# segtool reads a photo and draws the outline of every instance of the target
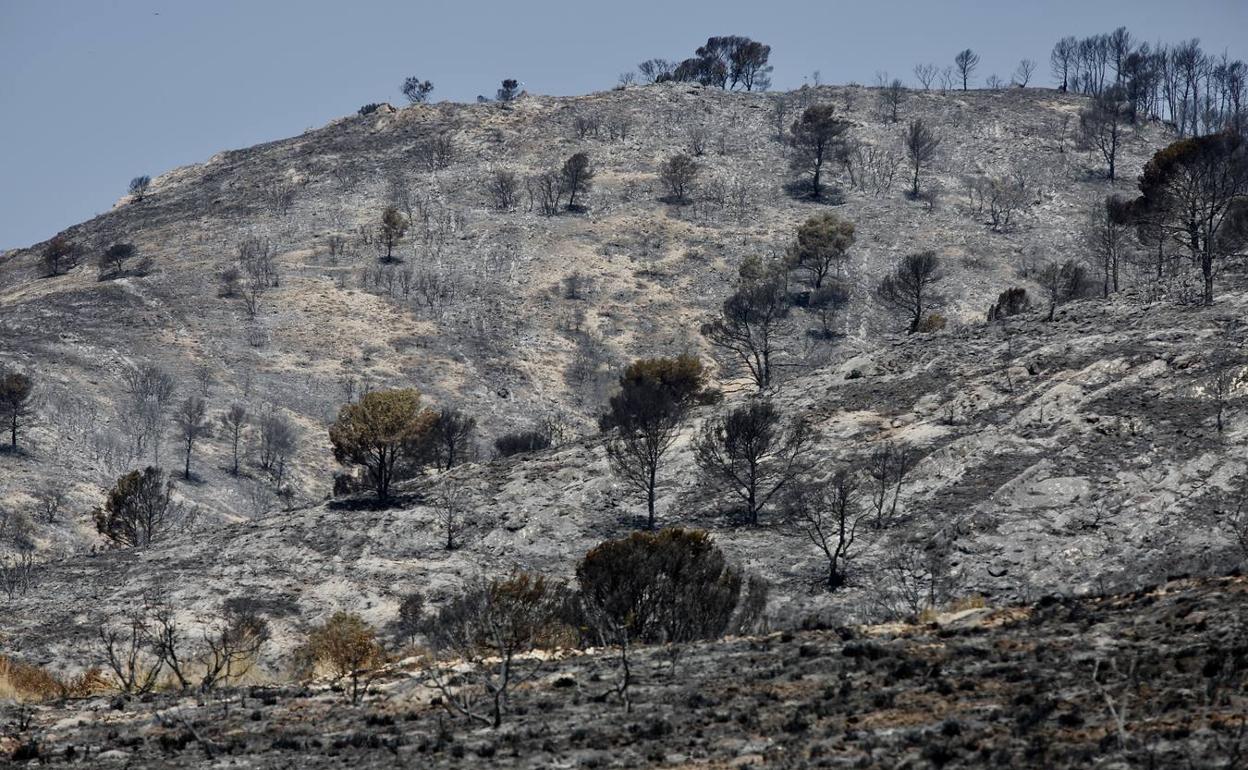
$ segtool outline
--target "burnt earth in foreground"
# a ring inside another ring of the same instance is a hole
[[[220,694],[209,700],[161,694],[140,700],[100,697],[6,712],[0,737],[0,763],[129,768],[213,766],[255,768],[322,767],[797,767],[914,768],[1093,767],[1242,768],[1248,754],[1248,579],[1237,577],[1177,581],[1127,595],[1080,599],[1052,598],[1021,607],[968,609],[925,624],[792,632],[703,644],[684,649],[672,674],[669,652],[655,647],[634,653],[634,711],[627,714],[611,692],[617,661],[611,654],[576,654],[550,663],[545,674],[516,692],[501,730],[479,729],[446,715],[419,667],[395,667],[360,706],[351,706],[335,688],[256,687]]]

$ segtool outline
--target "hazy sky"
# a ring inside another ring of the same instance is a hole
[[[111,207],[132,177],[205,160],[218,151],[294,135],[375,101],[403,102],[397,88],[407,74],[435,81],[434,99],[471,100],[478,94],[493,94],[501,77],[516,77],[533,93],[576,94],[607,88],[645,57],[685,57],[710,34],[744,34],[773,46],[774,88],[793,88],[817,68],[825,82],[872,82],[881,70],[911,82],[915,62],[949,63],[959,49],[970,46],[982,55],[978,81],[995,72],[1007,80],[1021,57],[1040,61],[1040,82],[1048,84],[1048,55],[1054,41],[1065,34],[1087,35],[1126,24],[1138,38],[1171,42],[1198,36],[1207,50],[1248,57],[1248,0],[766,0],[762,2],[662,0],[481,2],[470,0],[430,2],[367,0],[240,1],[0,0],[0,248],[29,245]]]

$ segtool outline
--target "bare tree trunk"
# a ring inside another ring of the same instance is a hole
[[[1212,258],[1207,252],[1201,255],[1201,264],[1203,280],[1203,304],[1208,305],[1212,305],[1214,296],[1213,287]]]
[[[628,656],[628,644],[627,633],[623,633],[621,637],[620,647],[621,651],[622,676],[621,681],[617,689],[625,705],[625,713],[632,713],[632,704],[631,697],[629,693],[629,687],[631,683],[631,668]]]
[[[655,508],[656,486],[656,468],[654,463],[651,463],[648,472],[648,529],[654,530],[655,525]]]

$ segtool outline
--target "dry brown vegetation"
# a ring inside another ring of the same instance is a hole
[[[0,748],[55,762],[72,746],[74,757],[100,768],[189,767],[220,760],[251,768],[307,767],[480,766],[524,768],[607,765],[809,767],[831,762],[872,769],[898,766],[1068,768],[1134,766],[1233,768],[1248,748],[1245,693],[1248,660],[1242,645],[1248,584],[1239,578],[1164,583],[1122,596],[1081,599],[1051,597],[1023,607],[961,607],[931,615],[925,623],[863,628],[813,629],[694,644],[683,652],[675,675],[664,648],[640,648],[630,657],[632,710],[626,712],[613,692],[621,661],[614,654],[556,654],[545,662],[541,675],[511,691],[505,729],[476,728],[446,715],[439,690],[419,665],[399,665],[380,673],[362,704],[348,707],[336,687],[260,686],[237,692],[233,702],[201,701],[164,694],[107,707],[102,699],[38,708],[0,740]],[[76,718],[94,708],[96,719]]]
[[[108,686],[100,669],[92,669],[68,678],[55,674],[47,668],[21,662],[0,654],[0,699],[11,700],[18,702],[37,702],[74,697],[84,697],[106,691]]]

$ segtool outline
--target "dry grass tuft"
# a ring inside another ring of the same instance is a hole
[[[983,596],[979,594],[972,594],[953,600],[948,606],[947,611],[952,612],[959,612],[971,609],[981,609],[987,606],[986,602]]]
[[[92,668],[75,677],[61,678],[40,666],[20,662],[0,654],[0,698],[26,702],[85,696],[106,690],[108,686],[99,669]]]

